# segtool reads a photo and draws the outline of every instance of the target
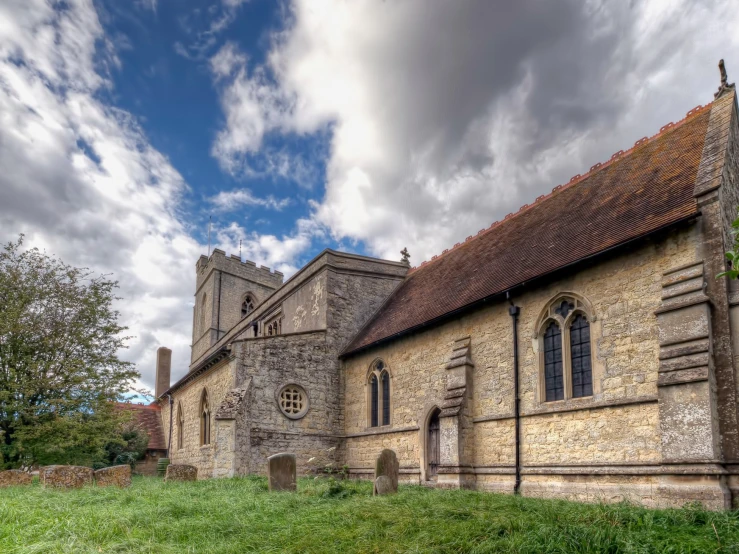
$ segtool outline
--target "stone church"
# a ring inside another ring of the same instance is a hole
[[[176,383],[170,383],[170,349],[158,350],[156,390],[172,462],[196,465],[200,478],[266,473],[266,457],[281,452],[296,453],[299,470],[308,473],[319,460],[345,467],[352,478],[371,477],[376,456],[386,447],[398,453],[402,481],[440,487],[458,487],[580,500],[628,500],[651,506],[678,506],[694,500],[716,510],[739,502],[739,433],[737,411],[739,380],[739,285],[716,275],[727,269],[724,253],[732,244],[731,226],[739,204],[739,132],[736,95],[721,64],[722,82],[714,100],[591,169],[413,269],[404,250],[401,262],[325,250],[284,283],[282,274],[217,250],[197,260],[190,371]]]

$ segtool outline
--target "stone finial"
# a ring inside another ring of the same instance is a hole
[[[410,261],[409,258],[411,257],[406,247],[404,247],[404,249],[400,252],[402,256],[401,262],[405,264],[410,265]]]
[[[728,83],[728,79],[724,61],[725,60],[721,59],[718,64],[720,72],[721,79],[721,83],[718,90],[714,95],[716,99],[720,98],[724,94],[729,91],[735,88],[735,83]]]

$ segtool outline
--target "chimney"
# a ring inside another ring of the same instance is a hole
[[[165,347],[160,347],[157,351],[156,378],[155,394],[158,399],[170,386],[171,360],[172,350]]]

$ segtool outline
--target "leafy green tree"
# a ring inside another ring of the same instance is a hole
[[[119,360],[117,354],[129,337],[124,336],[125,328],[118,324],[119,313],[112,308],[117,283],[83,268],[75,268],[36,249],[23,249],[23,235],[0,248],[0,463],[6,467],[35,464],[66,463],[88,464],[105,457],[105,447],[112,442],[123,442],[120,436],[121,420],[129,415],[114,410],[114,402],[130,389],[138,375],[131,363]]]
[[[105,446],[105,456],[104,465],[130,464],[133,467],[137,461],[144,457],[149,441],[149,435],[140,427],[133,417],[127,421],[123,422],[119,429],[119,440],[112,441]]]

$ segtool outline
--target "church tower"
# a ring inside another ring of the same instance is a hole
[[[239,256],[232,255],[228,258],[225,252],[216,248],[210,257],[202,255],[196,265],[197,277],[196,281],[195,304],[193,311],[193,326],[191,363],[195,361],[222,337],[231,328],[282,285],[283,281],[283,274],[264,266],[258,267],[251,261],[242,262]]]

